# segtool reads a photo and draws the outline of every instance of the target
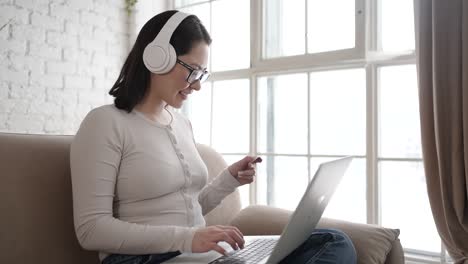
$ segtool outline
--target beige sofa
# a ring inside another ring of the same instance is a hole
[[[69,162],[69,146],[73,136],[25,135],[0,133],[0,222],[0,263],[70,264],[99,263],[97,253],[83,250],[78,243],[74,231],[72,212],[72,201]],[[328,219],[322,219],[319,227],[337,228],[346,232],[352,239],[357,251],[359,263],[404,263],[403,251],[398,238],[399,231],[373,226]],[[280,234],[290,215],[289,211],[263,206],[251,206],[241,211],[239,195],[236,191],[206,217],[207,224],[232,224],[238,226],[245,235]],[[220,155],[207,146],[199,145],[198,149],[209,170],[210,177],[216,174],[227,165]]]

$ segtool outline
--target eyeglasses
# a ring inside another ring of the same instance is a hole
[[[190,73],[186,80],[188,83],[192,84],[196,82],[196,81],[200,81],[200,83],[202,83],[207,80],[210,75],[210,73],[206,70],[204,70],[196,69],[184,62],[178,59],[177,58],[177,63],[178,63],[183,66],[190,71]]]

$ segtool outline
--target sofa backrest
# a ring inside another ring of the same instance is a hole
[[[208,225],[228,225],[241,209],[241,205],[239,192],[236,190],[235,192],[226,197],[220,205],[219,205],[212,211],[205,216],[205,219]],[[197,147],[199,153],[208,168],[209,180],[213,179],[216,176],[225,168],[228,166],[225,161],[220,154],[210,147],[202,144],[198,144]]]
[[[69,161],[69,148],[72,138],[71,136],[20,135],[13,134],[0,134],[0,170],[1,176],[0,195],[1,227],[0,242],[0,263],[99,263],[96,252],[84,251],[79,245],[74,232],[71,183]]]
[[[99,263],[97,253],[83,250],[79,245],[74,232],[71,182],[69,160],[69,146],[74,136],[38,135],[14,134],[0,133],[0,213],[0,263],[37,263],[58,264]],[[238,192],[234,192],[223,203],[206,216],[207,224],[227,224],[240,209],[240,201]],[[208,168],[211,178],[221,171],[226,165],[221,156],[208,146],[200,145],[197,147]]]

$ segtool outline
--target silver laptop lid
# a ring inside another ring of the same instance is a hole
[[[282,233],[280,238],[273,251],[268,259],[267,263],[278,263],[306,240],[314,230],[332,196],[340,182],[352,159],[352,156],[343,158],[323,163],[318,168],[313,179],[309,184],[301,200]]]

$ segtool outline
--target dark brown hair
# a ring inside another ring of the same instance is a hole
[[[172,15],[178,11],[170,10],[159,14],[150,19],[143,27],[138,35],[134,45],[129,54],[121,70],[117,80],[109,92],[109,94],[115,97],[114,103],[117,108],[125,110],[130,113],[136,105],[141,101],[146,93],[150,83],[150,72],[145,66],[143,62],[143,52],[145,48],[156,36]],[[210,46],[212,40],[206,29],[196,15],[190,15],[183,20],[176,29],[171,37],[170,41],[176,52],[177,56],[185,55],[189,52],[194,44],[203,41]]]

